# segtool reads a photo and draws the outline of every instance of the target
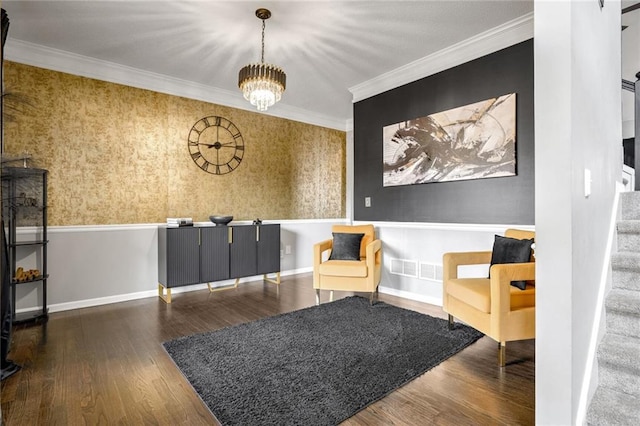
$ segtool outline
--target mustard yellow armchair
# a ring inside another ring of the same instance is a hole
[[[500,367],[505,367],[506,342],[535,338],[535,259],[532,254],[529,262],[496,264],[490,267],[490,278],[458,278],[458,267],[462,265],[491,264],[492,251],[477,252],[445,253],[443,257],[443,310],[448,313],[450,326],[456,318],[485,334],[499,343],[498,362]],[[510,229],[505,232],[505,237],[520,239],[533,239],[536,233],[528,231]],[[511,285],[511,281],[525,281],[523,290]]]
[[[320,290],[330,290],[330,300],[333,300],[333,290],[343,291],[366,292],[371,293],[370,299],[372,302],[380,282],[381,274],[381,250],[382,244],[380,240],[376,239],[373,225],[360,225],[356,226],[334,225],[332,228],[333,238],[315,244],[313,248],[314,253],[313,286],[316,291],[316,304],[320,304]],[[325,252],[334,252],[334,239],[339,237],[340,241],[344,235],[335,234],[363,234],[359,248],[355,246],[352,251],[352,260],[346,260],[334,253],[330,255]],[[339,259],[330,259],[335,254]]]

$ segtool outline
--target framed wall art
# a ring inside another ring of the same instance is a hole
[[[516,175],[516,157],[515,153],[516,133],[516,93],[508,94],[421,117],[389,125],[383,127],[383,187],[461,180],[490,178]]]

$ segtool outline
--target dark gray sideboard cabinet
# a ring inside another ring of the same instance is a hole
[[[159,279],[158,294],[166,303],[171,303],[171,288],[236,278],[236,282],[233,288],[237,287],[239,278],[255,275],[263,274],[265,280],[280,284],[280,224],[275,224],[257,225],[217,226],[169,228],[164,226],[158,228],[158,275]],[[268,279],[266,274],[277,273],[276,280]],[[217,291],[209,285],[210,291]]]

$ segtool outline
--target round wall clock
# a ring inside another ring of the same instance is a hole
[[[244,153],[244,142],[240,131],[232,122],[225,118],[217,116],[208,116],[197,121],[190,130],[188,138],[188,148],[191,157],[198,167],[209,173],[219,175],[229,173],[238,167],[242,160]]]

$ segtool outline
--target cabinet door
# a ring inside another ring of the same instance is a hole
[[[185,285],[196,284],[200,282],[199,259],[199,229],[194,227],[185,227],[181,228],[170,228],[166,229],[166,255],[164,268],[166,272],[166,283],[161,283],[168,287],[173,287]],[[159,237],[159,244],[161,240]]]
[[[227,227],[215,226],[217,227],[200,227],[201,233],[200,260],[200,282],[210,282],[222,280],[229,278],[229,233]]]
[[[266,274],[280,271],[280,225],[278,224],[258,225],[257,259],[257,274]]]
[[[230,245],[230,277],[235,278],[256,275],[257,264],[256,263],[257,250],[256,239],[256,226],[250,225],[245,226],[232,226],[232,241]]]

